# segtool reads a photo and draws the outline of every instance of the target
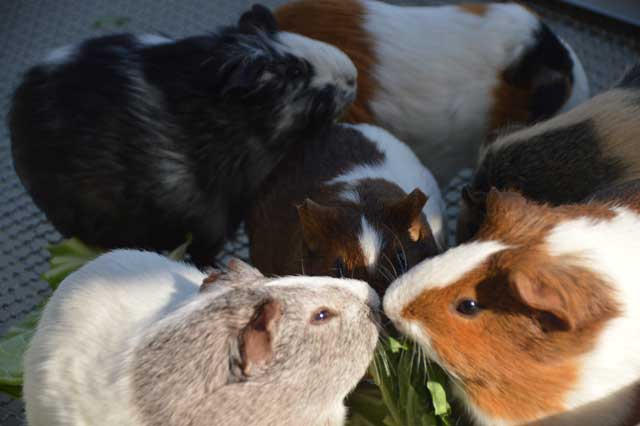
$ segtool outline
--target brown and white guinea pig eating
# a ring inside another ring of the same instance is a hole
[[[263,186],[247,217],[247,229],[252,263],[266,275],[308,274],[353,277],[366,281],[382,294],[393,278],[427,257],[434,256],[446,247],[445,207],[436,180],[407,146],[382,128],[366,124],[358,125],[337,124],[316,137],[306,140],[294,148]]]
[[[452,379],[455,393],[480,426],[532,425],[543,426],[631,426],[640,423],[636,403],[640,403],[640,291],[637,266],[640,253],[640,184],[633,187],[618,188],[592,202],[555,207],[535,203],[514,192],[491,191],[487,199],[487,217],[476,239],[420,264],[393,283],[384,297],[384,311],[398,329],[419,343],[430,357],[442,366]]]
[[[574,106],[589,97],[588,82],[580,61],[570,47],[556,36],[535,14],[520,5],[497,3],[433,7],[402,7],[371,0],[300,0],[285,5],[274,11],[279,26],[284,30],[298,33],[334,45],[346,53],[358,68],[358,97],[346,116],[346,121],[374,123],[386,128],[411,146],[437,177],[472,163],[472,155],[489,132],[509,124],[537,121]],[[447,170],[441,163],[446,158]]]
[[[595,191],[605,186],[640,178],[640,65],[634,65],[612,89],[596,96],[572,110],[536,125],[509,133],[484,146],[480,154],[479,164],[469,187],[463,190],[457,233],[459,242],[464,242],[474,235],[483,219],[486,195],[490,188],[505,189],[516,189],[528,198],[556,205],[581,201]]]

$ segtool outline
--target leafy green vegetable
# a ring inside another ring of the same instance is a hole
[[[192,242],[193,238],[191,233],[188,233],[186,237],[186,241],[168,254],[168,257],[173,260],[181,260],[185,258],[188,249]]]
[[[22,358],[30,339],[34,333],[44,304],[41,304],[35,311],[31,313],[20,323],[10,328],[0,342],[0,392],[3,392],[15,398],[21,398],[22,378]]]
[[[58,285],[70,274],[88,262],[94,259],[104,252],[99,249],[95,248],[86,245],[76,238],[70,238],[58,244],[48,246],[47,249],[50,254],[50,269],[41,276],[44,281],[48,282],[52,290],[57,289]]]
[[[449,426],[449,417],[451,410],[446,398],[446,374],[436,366],[428,363],[418,346],[406,340],[399,340],[389,337],[380,344],[377,350],[370,371],[376,386],[371,390],[371,384],[361,384],[348,399],[351,410],[349,426]]]

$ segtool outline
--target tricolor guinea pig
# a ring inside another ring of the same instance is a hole
[[[484,216],[486,195],[490,188],[507,189],[516,189],[528,198],[556,205],[581,201],[595,191],[606,186],[640,178],[640,64],[629,69],[617,85],[568,112],[533,126],[510,132],[485,145],[481,151],[478,165],[469,187],[463,189],[461,207],[457,230],[459,243],[467,240],[475,234]]]
[[[637,266],[640,250],[640,184],[636,182],[608,190],[589,202],[554,207],[529,201],[517,193],[492,190],[487,197],[487,217],[475,239],[415,267],[391,285],[384,299],[384,310],[397,328],[420,344],[430,358],[442,366],[451,378],[455,393],[479,426],[634,426],[640,422],[640,292]]]
[[[279,30],[270,10],[256,5],[234,24],[205,35],[173,40],[157,36],[115,35],[95,38],[54,51],[43,61],[29,70],[14,95],[9,119],[13,158],[17,174],[36,203],[61,233],[104,248],[130,247],[160,250],[178,246],[190,232],[194,239],[189,251],[197,264],[210,264],[226,238],[233,236],[247,206],[261,183],[295,143],[331,123],[356,95],[356,67],[341,51],[327,44]]]
[[[371,361],[378,334],[376,322],[379,299],[369,286],[361,281],[320,277],[288,277],[268,280],[256,270],[238,261],[232,261],[229,273],[216,272],[209,278],[194,267],[169,260],[157,254],[130,250],[118,250],[100,257],[66,278],[46,306],[25,357],[24,397],[29,426],[289,426],[293,425],[342,426],[345,418],[344,398],[358,383]]]
[[[273,12],[281,28],[335,45],[350,57],[358,69],[358,96],[345,118],[350,122],[375,123],[387,129],[411,146],[426,165],[440,178],[474,162],[472,157],[489,132],[509,124],[538,121],[570,108],[589,97],[587,78],[579,60],[569,45],[558,38],[534,13],[517,4],[495,3],[432,7],[404,7],[371,0],[302,0],[291,2]]]
[[[437,254],[446,247],[445,207],[436,180],[407,146],[382,128],[366,124],[356,125],[337,124],[323,133],[296,146],[266,182],[247,216],[247,226],[252,264],[265,274],[274,275],[302,274],[353,277],[366,281],[382,294],[392,279],[425,258]]]

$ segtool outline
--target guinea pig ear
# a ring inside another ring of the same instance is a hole
[[[456,231],[456,240],[458,244],[464,243],[474,237],[478,231],[486,215],[487,192],[473,190],[468,184],[462,188],[461,192],[460,209],[458,217],[458,221]]]
[[[461,191],[461,200],[464,205],[468,208],[475,210],[485,210],[486,206],[487,194],[486,192],[472,189],[470,185],[465,185]]]
[[[273,359],[273,338],[283,313],[282,305],[277,300],[269,299],[256,307],[253,315],[250,321],[242,331],[240,337],[240,350],[242,361],[241,365],[242,371],[245,376],[252,376],[258,374],[260,370]]]
[[[258,279],[264,277],[262,273],[257,269],[250,265],[237,258],[233,258],[227,263],[228,273],[238,275],[244,278],[251,279]]]
[[[259,270],[236,258],[232,258],[227,265],[227,269],[223,271],[215,269],[211,271],[207,277],[203,281],[200,288],[201,293],[206,291],[217,284],[229,287],[244,287],[254,285],[260,285],[263,281],[264,277]]]
[[[385,207],[385,218],[387,222],[400,229],[407,229],[411,240],[415,242],[426,238],[432,234],[429,226],[423,218],[422,211],[429,198],[419,189],[417,188],[402,199],[390,205]]]
[[[304,202],[297,207],[298,215],[301,223],[304,242],[309,249],[313,251],[317,250],[324,242],[330,240],[335,236],[341,234],[344,224],[342,212],[339,208],[323,206],[307,198]]]
[[[224,96],[228,95],[230,92],[238,90],[245,91],[250,90],[256,87],[256,83],[262,74],[264,69],[263,65],[259,59],[249,62],[244,61],[242,58],[236,58],[225,65],[222,70],[223,75],[220,79],[221,82],[219,92]]]
[[[576,326],[577,319],[572,313],[570,296],[562,286],[550,279],[545,279],[544,274],[531,276],[521,271],[515,271],[510,274],[509,279],[509,288],[516,298],[526,305],[535,310],[547,313],[553,316],[561,326],[560,328],[566,330],[573,330]]]
[[[199,290],[201,293],[206,291],[216,283],[223,275],[222,271],[216,270],[212,270],[206,278],[204,278],[202,282]]]
[[[277,23],[275,17],[269,9],[263,5],[259,4],[254,4],[251,9],[243,14],[238,21],[238,27],[242,32],[249,33],[254,33],[257,31],[263,31],[269,33],[274,33],[278,31]]]
[[[526,208],[528,203],[525,197],[516,191],[500,191],[494,187],[488,192],[486,199],[486,210],[489,216],[495,216],[504,214],[519,209]]]

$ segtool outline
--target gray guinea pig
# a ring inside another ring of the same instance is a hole
[[[375,315],[380,301],[367,284],[361,281],[320,277],[288,277],[267,280],[257,270],[238,261],[232,261],[228,273],[215,273],[208,277],[195,268],[148,252],[118,250],[102,256],[71,275],[65,280],[47,305],[26,355],[24,394],[28,424],[32,426],[108,426],[188,426],[208,425],[240,426],[343,425],[346,412],[342,400],[356,385],[369,366],[378,336]]]

